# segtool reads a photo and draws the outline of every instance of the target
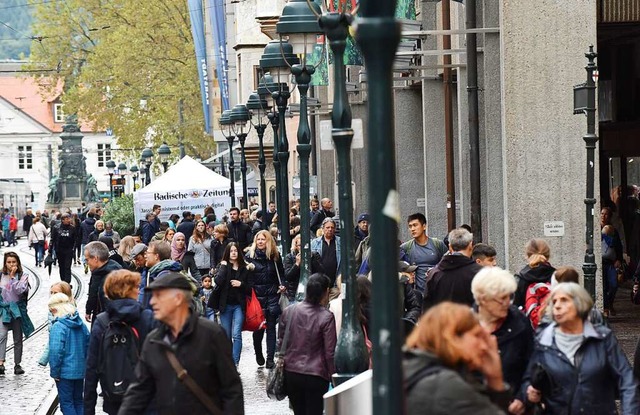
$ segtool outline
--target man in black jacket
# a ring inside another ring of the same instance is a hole
[[[244,415],[244,406],[242,384],[232,357],[231,343],[219,325],[193,313],[190,307],[192,300],[191,286],[184,276],[176,272],[165,272],[145,289],[152,292],[151,304],[155,318],[162,324],[146,337],[136,369],[136,381],[129,386],[119,411],[120,415],[136,414],[143,413],[153,398],[160,414],[193,414],[218,413]],[[188,386],[189,382],[180,381],[177,376],[177,368],[171,363],[169,356],[176,359],[183,371],[201,390],[196,392]]]
[[[183,220],[177,228],[177,232],[182,232],[185,236],[185,243],[187,247],[191,236],[192,236],[195,226],[191,212],[187,211],[182,212]]]
[[[474,299],[471,289],[471,283],[476,274],[483,268],[471,258],[473,249],[473,235],[467,230],[463,228],[458,228],[449,232],[450,254],[443,256],[438,265],[427,273],[426,292],[423,304],[423,311],[444,301],[451,301],[472,306]]]
[[[315,237],[317,230],[321,228],[324,219],[328,218],[332,218],[335,216],[335,212],[332,211],[333,203],[329,198],[323,198],[320,202],[322,207],[315,213],[311,219],[310,224],[310,230],[314,238]]]
[[[232,207],[229,211],[229,215],[230,221],[227,225],[229,229],[229,238],[233,241],[237,243],[242,251],[251,244],[253,240],[252,236],[251,227],[245,223],[240,219],[240,210],[236,207]]]
[[[71,224],[71,215],[66,213],[61,216],[61,223],[52,229],[51,241],[48,252],[51,255],[55,249],[57,260],[59,265],[60,279],[71,284],[71,267],[74,256],[75,247],[79,230]]]
[[[85,318],[88,322],[92,322],[94,317],[106,310],[106,304],[107,300],[103,290],[104,281],[110,272],[122,269],[122,266],[115,261],[109,258],[109,248],[102,242],[94,241],[87,244],[84,249],[84,257],[91,272]]]

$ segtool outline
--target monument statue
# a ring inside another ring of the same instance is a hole
[[[97,182],[93,175],[89,173],[86,180],[86,190],[84,196],[84,200],[88,203],[99,201],[99,193],[97,187]]]
[[[50,180],[48,187],[49,187],[49,190],[47,202],[55,204],[60,203],[61,199],[58,189],[59,176],[54,175]]]

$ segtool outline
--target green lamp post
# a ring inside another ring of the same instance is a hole
[[[290,74],[290,65],[299,64],[299,59],[293,52],[293,48],[288,42],[281,40],[276,40],[268,43],[260,60],[260,66],[265,72],[269,71],[280,86],[279,90],[271,92],[273,99],[278,109],[279,131],[278,148],[278,160],[280,164],[280,184],[281,188],[279,192],[278,219],[281,238],[282,253],[288,252],[290,248],[290,238],[288,218],[288,206],[289,202],[288,181],[288,171],[289,149],[286,132],[285,115],[287,105],[290,95],[288,88],[283,88],[282,81],[286,82]]]
[[[124,162],[120,162],[117,169],[117,174],[119,174],[121,179],[121,181],[118,188],[118,196],[121,197],[124,195],[125,191],[125,176],[127,172],[127,166]]]
[[[141,161],[145,166],[145,185],[149,185],[151,181],[151,174],[150,170],[151,168],[153,155],[153,151],[148,147],[147,147],[142,151],[141,156]]]
[[[247,108],[251,111],[251,118],[250,120],[257,133],[259,142],[259,151],[258,166],[260,174],[260,200],[263,217],[266,212],[267,205],[265,173],[266,167],[263,138],[266,127],[264,120],[265,117],[270,108],[268,102],[260,96],[258,92],[255,92],[250,95],[246,104]],[[263,219],[262,224],[262,229],[267,229],[267,225]]]
[[[168,168],[168,158],[171,154],[171,151],[169,147],[166,142],[162,142],[164,143],[158,148],[158,154],[160,157],[161,163],[163,167],[163,171],[166,172]]]
[[[231,202],[232,207],[236,206],[235,191],[234,159],[233,152],[233,142],[235,137],[232,131],[231,132],[232,127],[231,114],[231,110],[224,110],[219,119],[221,130],[228,143],[229,151],[229,169],[230,187],[229,194]]]
[[[393,114],[392,67],[401,32],[400,24],[394,19],[396,0],[381,1],[361,0],[356,39],[363,53],[368,74],[369,96],[368,120],[369,210],[372,222],[370,263],[373,275],[372,303],[376,305],[372,318],[373,361],[375,368],[373,372],[373,414],[380,415],[403,413],[403,399],[401,353],[401,336],[399,320],[399,287],[397,279],[389,277],[397,274],[397,228],[400,218],[396,180],[395,146]]]
[[[305,0],[291,0],[284,8],[276,26],[276,31],[282,40],[285,35],[292,46],[293,53],[302,57],[302,63],[291,65],[291,72],[294,76],[300,95],[300,109],[299,124],[297,134],[298,143],[296,148],[299,156],[300,197],[301,237],[301,249],[300,278],[296,295],[296,300],[300,301],[304,299],[307,281],[310,275],[310,224],[309,191],[310,183],[309,160],[312,148],[311,143],[311,132],[309,127],[307,98],[312,75],[315,71],[314,67],[306,64],[306,56],[315,44],[316,36],[323,33],[318,23],[318,16],[322,13],[320,7],[314,2],[309,3]]]
[[[112,201],[114,196],[113,187],[113,178],[114,172],[116,168],[116,162],[112,160],[108,160],[105,165],[107,168],[109,177],[110,191],[110,197]]]
[[[131,174],[133,182],[133,188],[132,193],[136,191],[136,183],[139,176],[139,169],[137,165],[133,165],[129,170]]]
[[[245,149],[245,143],[247,135],[250,129],[251,124],[249,123],[250,115],[249,111],[246,105],[238,104],[231,110],[230,119],[233,132],[238,138],[241,148],[241,162],[240,166],[242,177],[243,196],[242,207],[244,209],[248,209],[247,173],[247,167]]]

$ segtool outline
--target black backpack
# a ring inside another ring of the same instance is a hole
[[[134,371],[139,358],[140,335],[135,328],[123,322],[117,321],[109,321],[108,313],[102,313],[97,317],[99,321],[106,327],[102,337],[98,358],[98,375],[103,393],[106,399],[110,400],[121,401],[129,385],[135,378]]]

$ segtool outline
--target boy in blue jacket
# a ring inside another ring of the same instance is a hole
[[[67,295],[62,293],[58,293],[51,296],[49,303],[49,310],[55,318],[52,325],[49,338],[49,353],[50,375],[56,382],[61,412],[65,415],[84,415],[83,398],[83,383],[90,333],[77,311],[75,306]]]

